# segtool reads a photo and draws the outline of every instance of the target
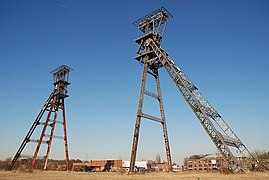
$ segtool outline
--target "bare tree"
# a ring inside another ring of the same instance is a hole
[[[160,154],[157,154],[155,158],[155,163],[161,163],[161,158]]]
[[[250,169],[254,170],[258,170],[259,171],[265,168],[268,170],[269,168],[269,153],[265,151],[259,150],[255,150],[257,151],[252,152],[252,154],[258,161],[259,159],[260,165],[260,166],[255,165],[257,164],[251,164],[251,165]]]
[[[12,161],[12,157],[10,157],[6,158],[3,162],[3,168],[4,170],[8,170],[10,166]]]

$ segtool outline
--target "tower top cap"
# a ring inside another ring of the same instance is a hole
[[[133,22],[134,25],[138,26],[139,24],[149,20],[153,17],[159,14],[163,14],[164,15],[169,19],[173,18],[172,14],[167,11],[169,10],[167,10],[163,7],[160,8],[155,10],[148,14]]]
[[[61,65],[61,66],[52,71],[51,70],[51,74],[53,74],[54,82],[63,81],[68,81],[69,73],[69,72],[73,70],[73,69],[65,65]]]
[[[54,70],[50,72],[50,73],[54,75],[54,76],[62,72],[67,73],[68,73],[73,70],[73,69],[65,65],[62,65],[60,66]]]
[[[160,42],[163,36],[168,22],[173,16],[163,7],[157,9],[150,13],[142,17],[134,22],[133,23],[138,29],[138,36],[139,38],[152,33],[153,34],[158,36],[159,42]]]

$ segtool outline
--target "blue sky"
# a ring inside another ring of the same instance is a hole
[[[0,159],[13,156],[53,88],[53,80],[49,72],[61,65],[66,64],[74,69],[70,75],[69,97],[66,101],[67,122],[70,158],[88,159],[99,159],[120,158],[128,161],[130,156],[141,78],[142,67],[135,61],[137,46],[134,41],[137,37],[137,30],[132,22],[163,5],[174,17],[169,23],[161,46],[169,53],[171,57],[201,91],[251,151],[259,149],[268,151],[269,143],[266,137],[269,137],[268,101],[269,81],[269,2],[264,0],[209,1],[183,0],[175,1],[169,0],[107,1],[103,0],[93,1],[80,0],[76,1],[62,0],[50,0],[46,1],[36,0],[16,1],[0,0],[0,55],[1,65],[0,78],[1,82],[0,105]],[[160,70],[161,85],[173,162],[182,162],[183,158],[192,154],[213,153],[217,150],[163,68]],[[142,120],[137,159],[154,159],[157,154],[161,154],[161,158],[165,161],[165,156],[161,125],[147,120]],[[54,140],[50,157],[60,159],[64,158],[64,148],[59,140]],[[155,103],[145,105],[144,112],[156,113]],[[35,147],[29,149],[26,153],[33,154]]]

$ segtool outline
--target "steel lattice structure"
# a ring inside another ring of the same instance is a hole
[[[139,61],[144,66],[142,78],[137,116],[132,147],[130,168],[130,172],[134,172],[139,133],[141,117],[153,120],[163,124],[167,158],[170,170],[171,168],[171,160],[169,144],[163,109],[161,94],[155,95],[149,93],[145,90],[146,74],[151,74],[157,79],[159,79],[158,70],[159,68],[164,67],[190,107],[213,142],[219,151],[228,163],[231,171],[235,172],[246,171],[246,167],[244,163],[236,158],[231,151],[231,147],[236,148],[240,153],[244,157],[253,163],[260,164],[260,162],[253,157],[247,148],[212,105],[207,101],[205,97],[176,64],[171,59],[166,51],[161,48],[160,46],[165,29],[168,22],[172,17],[172,16],[166,9],[162,7],[145,16],[134,22],[138,29],[138,37],[135,41],[138,45],[137,56],[135,59]],[[161,119],[143,114],[142,111],[144,93],[159,100],[161,112]],[[156,87],[160,90],[159,80]]]
[[[54,79],[54,88],[52,92],[39,113],[30,129],[24,139],[13,159],[11,164],[10,169],[14,168],[17,160],[24,155],[21,154],[28,143],[31,142],[38,143],[32,160],[31,169],[35,168],[35,164],[39,150],[42,144],[47,144],[47,148],[46,153],[44,157],[45,162],[44,166],[44,170],[46,170],[53,137],[54,139],[60,139],[64,140],[65,146],[65,150],[66,162],[67,170],[70,170],[70,166],[68,150],[68,146],[66,125],[65,106],[64,101],[67,96],[68,98],[67,91],[67,87],[70,83],[68,82],[69,74],[73,69],[65,65],[63,65],[51,72]],[[30,139],[38,126],[43,126],[40,137],[39,139]],[[63,136],[54,135],[54,132],[56,125],[63,125]],[[62,112],[62,120],[57,120],[60,109]],[[44,121],[42,118],[46,113],[47,115]]]

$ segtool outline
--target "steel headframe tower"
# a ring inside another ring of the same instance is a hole
[[[44,157],[45,162],[44,166],[44,170],[46,170],[50,151],[53,138],[60,139],[64,140],[65,146],[65,150],[66,162],[67,170],[70,170],[70,166],[68,150],[68,146],[66,125],[65,106],[64,101],[67,96],[68,98],[67,91],[67,87],[70,83],[68,82],[69,74],[73,69],[65,65],[64,64],[51,72],[53,76],[54,82],[54,88],[52,92],[41,110],[38,115],[19,148],[12,161],[10,168],[10,170],[13,168],[17,160],[22,156],[21,154],[27,144],[30,142],[38,143],[32,160],[31,169],[34,169],[37,157],[41,144],[47,144],[47,149],[46,153]],[[39,139],[30,139],[35,130],[36,130],[37,126],[43,126],[40,137]],[[54,135],[54,132],[56,124],[63,126],[63,136],[58,136]],[[58,115],[60,109],[62,112],[62,120],[57,120]],[[47,115],[45,121],[42,122],[42,118],[46,112]]]
[[[156,54],[147,46],[148,39],[152,39],[156,45],[160,48],[160,44],[165,31],[166,26],[169,19],[173,17],[166,9],[162,7],[143,17],[134,22],[138,29],[138,37],[135,41],[138,45],[137,55],[138,55],[135,59],[139,61],[144,66],[142,76],[142,82],[140,92],[137,114],[136,122],[135,127],[133,141],[130,164],[130,173],[135,172],[135,163],[138,144],[139,133],[140,129],[141,118],[152,120],[158,122],[162,124],[164,137],[165,147],[168,164],[168,170],[171,171],[172,167],[170,149],[167,130],[165,117],[163,104],[159,78],[158,69],[162,67],[162,64],[157,60],[158,58]],[[142,108],[145,94],[157,100],[159,104],[160,114],[160,118],[149,115],[142,112]],[[147,74],[155,78],[157,94],[146,90],[146,82]]]
[[[172,61],[167,52],[160,47],[160,45],[165,28],[168,21],[172,16],[166,9],[162,7],[145,16],[134,22],[134,23],[138,28],[138,37],[135,41],[138,45],[137,57],[135,59],[144,65],[141,88],[134,135],[131,157],[130,172],[134,172],[140,125],[141,117],[156,121],[162,123],[163,127],[166,149],[168,164],[171,169],[171,159],[166,126],[161,95],[159,80],[158,69],[162,67],[165,69],[188,104],[200,122],[202,126],[226,161],[229,165],[229,169],[234,172],[238,172],[247,171],[246,161],[247,162],[257,165],[262,169],[268,169],[266,167],[253,157],[245,145],[224,120],[214,107],[209,103],[205,97],[189,79],[185,73],[178,67],[174,61]],[[142,107],[145,94],[150,96],[158,100],[160,105],[161,115],[161,119],[142,113]],[[147,73],[155,77],[157,86],[158,94],[154,94],[146,90],[145,89],[146,79]],[[233,155],[232,150],[234,150],[240,153],[241,158],[246,159],[245,162],[237,158]]]

